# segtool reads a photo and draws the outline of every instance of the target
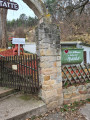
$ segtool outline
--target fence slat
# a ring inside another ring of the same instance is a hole
[[[90,67],[89,70],[86,64],[84,64],[88,72],[90,78],[90,73],[89,71]],[[90,66],[89,64],[88,66]],[[90,79],[89,78],[89,80],[90,80]]]
[[[85,82],[85,77],[81,74],[80,69],[80,65],[79,68],[76,66],[77,70],[78,70],[81,77]]]
[[[67,67],[65,67],[66,69],[69,73],[72,79],[70,80],[74,80],[76,82],[75,78],[73,76],[70,72]]]
[[[80,65],[81,68],[86,76],[84,77],[87,78],[89,79],[89,78],[86,73],[82,66]],[[86,81],[86,80],[85,79],[85,81]]]
[[[70,79],[68,77],[64,70],[62,69],[63,72],[70,84],[72,84]],[[64,85],[66,82],[65,80],[65,82]]]
[[[75,65],[71,66],[71,65],[67,67],[68,66],[63,66],[62,68],[62,72],[63,86],[67,85],[65,84],[68,83],[68,85],[79,83],[84,83],[82,82],[90,81],[90,71],[89,73],[90,67],[90,63],[89,65],[87,64],[88,65],[85,64],[83,65]]]
[[[80,79],[74,70],[72,66],[70,66],[72,71],[73,71],[79,81],[80,81]]]

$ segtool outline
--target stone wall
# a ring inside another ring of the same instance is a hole
[[[62,84],[61,67],[61,58],[60,54],[61,56],[60,49],[60,31],[59,27],[54,24],[53,24],[42,22],[36,29],[36,39],[37,55],[38,55],[40,59],[39,72],[39,79],[41,83],[42,87],[41,91],[40,92],[40,96],[46,104],[48,109],[52,109],[59,106],[63,103]]]
[[[76,101],[84,100],[88,98],[90,98],[90,83],[85,83],[87,84],[75,86],[71,86],[67,88],[64,88],[63,91],[64,100],[64,104],[72,103]]]

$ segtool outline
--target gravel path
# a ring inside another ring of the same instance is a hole
[[[80,113],[81,113],[85,116],[87,120],[90,120],[90,104],[87,104],[81,108],[80,109]]]

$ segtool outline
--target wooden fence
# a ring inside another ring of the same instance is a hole
[[[90,82],[90,64],[83,64],[85,65],[80,65],[66,66],[62,66],[62,74],[63,86],[67,86],[71,85],[78,84],[86,82]]]
[[[40,86],[39,83],[38,70],[38,66],[39,58],[38,60],[37,55],[30,55],[26,56],[16,56],[2,57],[1,55],[0,60],[0,86],[2,86],[16,89],[25,91],[26,92],[31,92],[35,93],[39,90]]]

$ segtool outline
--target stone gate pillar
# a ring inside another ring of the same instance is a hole
[[[39,70],[39,77],[40,83],[42,86],[41,90],[40,91],[40,95],[43,100],[46,104],[48,109],[52,109],[57,107],[61,105],[63,102],[62,85],[61,68],[61,61],[60,44],[60,31],[59,27],[58,27],[54,24],[50,24],[43,22],[36,28],[36,41],[37,51],[37,55],[38,55],[40,59]]]

